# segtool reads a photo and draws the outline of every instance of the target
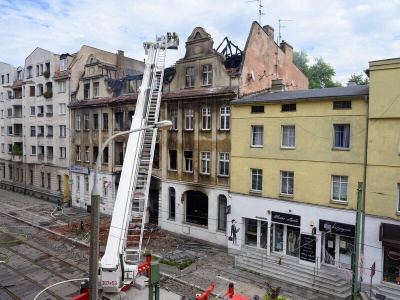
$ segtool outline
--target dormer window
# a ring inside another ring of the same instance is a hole
[[[60,62],[60,71],[65,71],[67,68],[67,59],[61,59]]]
[[[202,68],[202,84],[203,86],[208,85],[212,85],[213,74],[212,73],[212,65],[203,65]]]

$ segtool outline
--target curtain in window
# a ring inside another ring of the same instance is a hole
[[[263,127],[261,126],[253,126],[252,146],[253,145],[261,146],[263,143]]]

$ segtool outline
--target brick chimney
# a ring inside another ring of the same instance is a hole
[[[276,92],[287,91],[287,87],[284,84],[283,79],[275,79],[277,80],[272,80],[270,91],[271,92]]]
[[[264,27],[263,25],[263,29],[266,33],[266,34],[272,38],[273,41],[274,39],[274,28],[269,25],[265,25]]]
[[[124,57],[124,51],[120,50],[118,50],[117,57],[117,73],[118,73],[117,77],[120,78],[122,77],[123,73]]]

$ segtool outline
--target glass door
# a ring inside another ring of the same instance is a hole
[[[283,247],[284,247],[283,243],[284,241],[283,237],[284,233],[284,225],[278,224],[273,224],[274,228],[273,235],[274,237],[273,242],[274,240],[273,249],[275,252],[283,252]]]
[[[268,222],[261,221],[261,231],[260,244],[260,248],[262,248],[267,249],[268,235]]]
[[[335,234],[327,233],[325,236],[325,256],[325,263],[333,265],[335,264],[335,260],[336,236]]]

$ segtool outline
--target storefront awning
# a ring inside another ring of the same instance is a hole
[[[380,227],[379,238],[383,245],[389,247],[394,247],[399,248],[400,244],[400,225],[396,225],[387,223],[381,223]]]

